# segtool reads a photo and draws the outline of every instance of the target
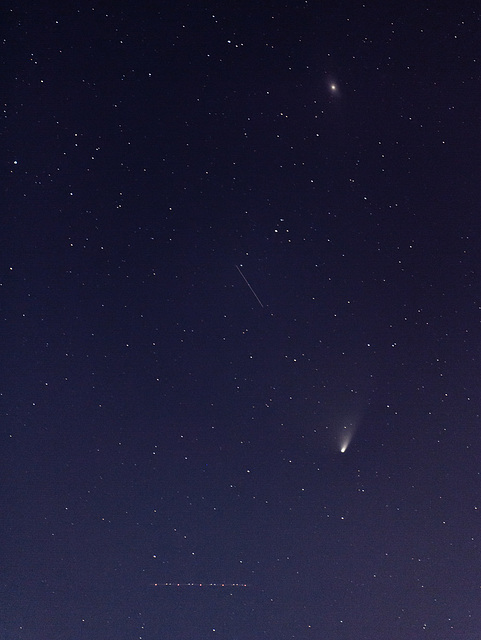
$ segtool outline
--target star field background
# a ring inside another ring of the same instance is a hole
[[[2,287],[3,361],[1,639],[77,639],[254,640],[258,639],[475,640],[481,627],[480,262],[480,10],[475,2],[175,2],[155,3],[6,3],[2,17],[5,100],[3,127]],[[249,586],[157,586],[153,583],[245,584]],[[339,452],[345,432],[353,437],[345,453]]]

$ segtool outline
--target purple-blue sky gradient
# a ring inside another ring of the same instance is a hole
[[[480,218],[481,150],[481,12],[476,2],[179,2],[7,3],[2,11],[2,62],[4,89],[1,301],[2,305],[2,564],[0,637],[13,640],[478,640],[481,623],[481,361]]]

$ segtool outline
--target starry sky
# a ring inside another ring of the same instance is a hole
[[[7,2],[2,11],[3,145],[2,257],[0,278],[2,335],[1,527],[0,638],[7,640],[419,640],[478,640],[481,623],[481,425],[480,352],[481,16],[478,2],[209,1],[118,2]]]

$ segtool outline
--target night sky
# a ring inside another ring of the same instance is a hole
[[[2,367],[0,640],[479,640],[481,624],[481,14],[478,2],[207,1],[6,3],[1,17],[3,86],[1,247]]]

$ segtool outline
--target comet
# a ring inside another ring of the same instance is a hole
[[[341,453],[345,453],[351,442],[355,432],[355,428],[354,424],[350,423],[350,424],[343,426],[340,434],[339,441],[339,449]]]

